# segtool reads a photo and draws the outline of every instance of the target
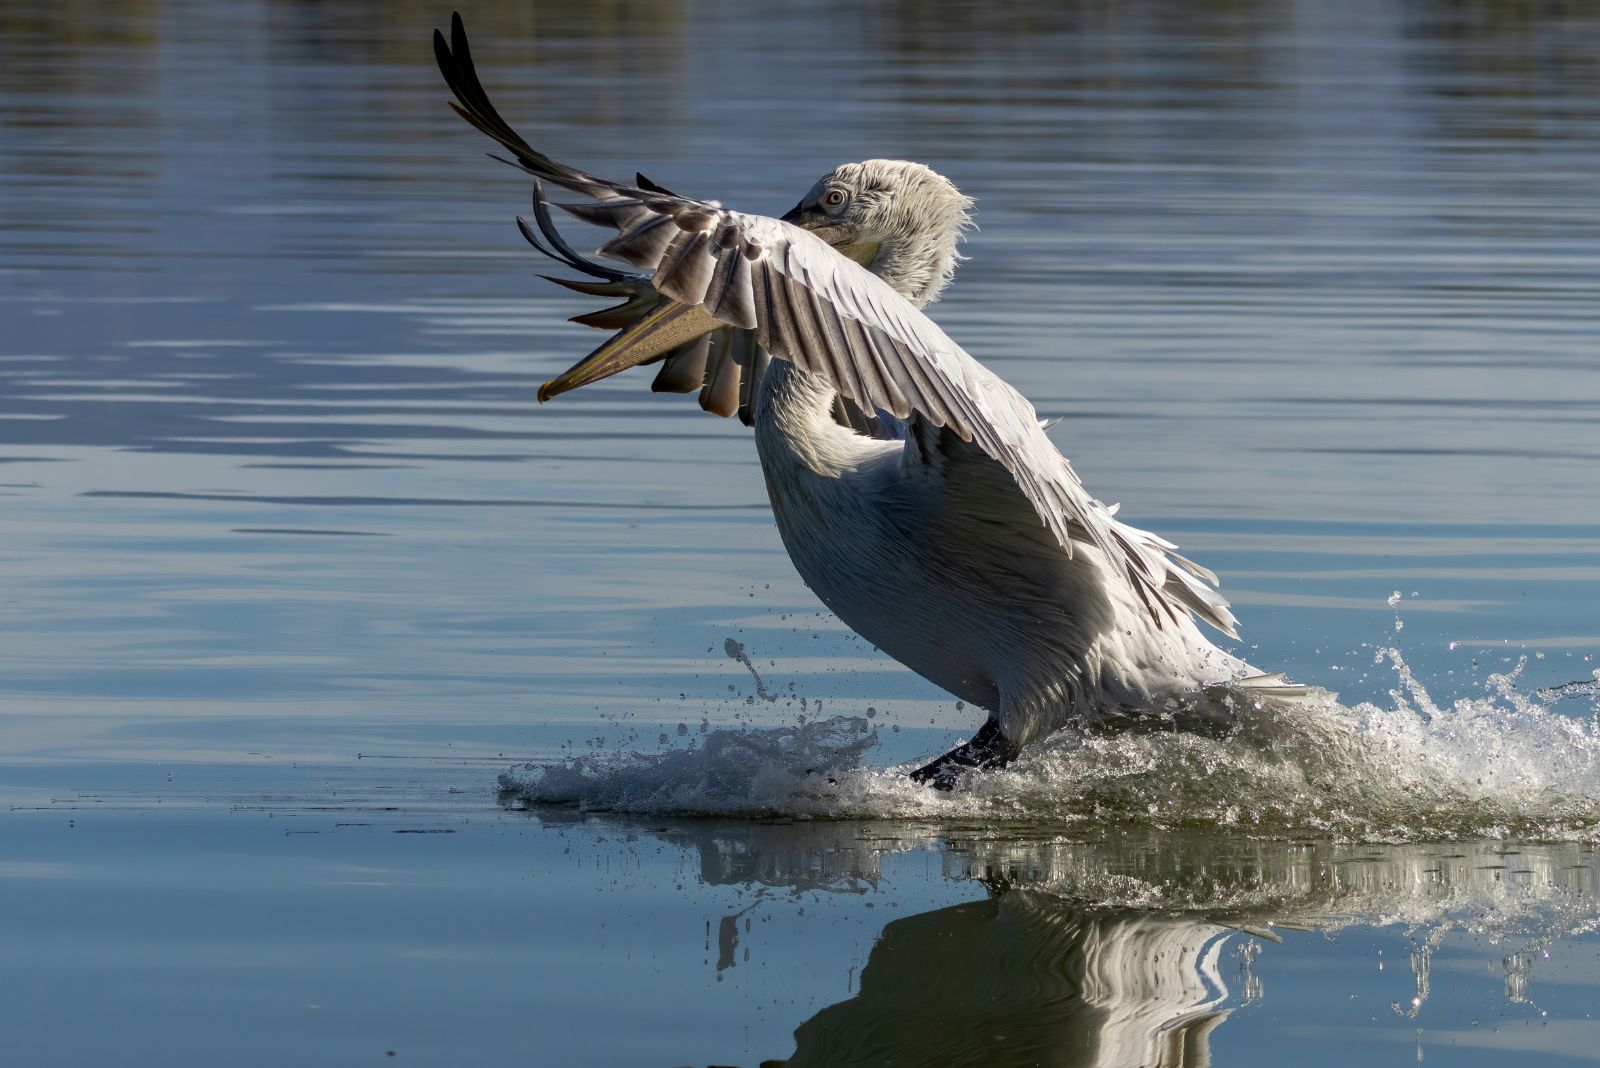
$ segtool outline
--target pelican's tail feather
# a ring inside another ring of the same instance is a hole
[[[1170,601],[1187,609],[1197,617],[1231,637],[1237,638],[1236,619],[1229,609],[1229,604],[1216,587],[1217,577],[1208,570],[1177,554],[1174,544],[1148,532],[1113,519],[1112,530],[1123,544],[1137,548],[1138,557],[1144,560],[1147,574],[1159,576],[1161,593]]]
[[[1268,698],[1292,700],[1315,696],[1334,701],[1338,695],[1318,688],[1292,682],[1282,673],[1271,673],[1245,677],[1207,687],[1207,694],[1214,698],[1229,694],[1257,698]]]
[[[1186,569],[1168,567],[1166,571],[1166,580],[1163,587],[1164,592],[1187,608],[1200,618],[1231,637],[1237,638],[1236,619],[1229,609],[1228,603],[1217,590]]]

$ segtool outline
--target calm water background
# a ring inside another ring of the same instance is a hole
[[[841,629],[794,576],[773,530],[748,433],[626,375],[539,409],[534,388],[594,343],[509,225],[528,191],[444,105],[427,38],[449,9],[415,3],[12,3],[0,8],[0,716],[3,1041],[17,1063],[381,1060],[389,1048],[419,1064],[514,1053],[559,1064],[746,1062],[786,1055],[800,1022],[851,993],[886,921],[986,897],[943,830],[862,831],[885,847],[844,895],[773,860],[764,881],[701,862],[725,848],[837,857],[839,841],[748,843],[748,832],[539,819],[495,805],[493,774],[510,761],[731,723],[880,709],[884,761],[934,751],[972,716]],[[1034,400],[1093,491],[1221,573],[1255,664],[1380,701],[1394,678],[1371,663],[1376,645],[1398,643],[1437,699],[1464,696],[1526,654],[1530,686],[1588,677],[1600,648],[1600,10],[1578,3],[1261,1],[1018,6],[943,4],[469,5],[482,76],[505,113],[563,160],[777,213],[834,163],[875,155],[921,159],[980,199],[970,261],[934,317]],[[1530,973],[1544,1000],[1509,997],[1514,953],[1468,938],[1415,1021],[1388,1005],[1415,983],[1407,935],[1362,910],[1361,933],[1266,948],[1266,996],[1251,1001],[1228,964],[1237,1010],[1209,1040],[1219,1062],[1279,1063],[1337,1035],[1409,1061],[1431,1011],[1453,1037],[1447,1064],[1517,1048],[1594,1059],[1595,942],[1571,939]],[[750,677],[722,653],[733,636],[792,701],[749,706]],[[1205,859],[1209,846],[1139,847]]]

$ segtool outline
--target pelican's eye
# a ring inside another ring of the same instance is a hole
[[[826,205],[836,207],[842,205],[846,199],[845,193],[841,190],[836,189],[829,192],[824,196],[823,200]]]

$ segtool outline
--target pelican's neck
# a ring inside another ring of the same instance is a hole
[[[834,478],[859,466],[867,452],[867,440],[838,424],[832,415],[837,393],[823,378],[803,371],[784,360],[773,360],[763,375],[755,402],[755,430],[758,448],[765,464],[778,461],[799,465],[817,475]]]
[[[921,310],[935,300],[951,279],[957,261],[956,246],[958,233],[947,238],[919,236],[884,242],[875,247],[873,257],[862,264]]]

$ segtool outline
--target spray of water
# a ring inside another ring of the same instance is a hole
[[[872,767],[868,758],[878,737],[866,718],[841,716],[775,729],[711,730],[691,748],[655,753],[601,753],[510,769],[500,780],[505,791],[530,803],[558,803],[605,811],[851,819],[870,818],[1071,824],[1116,822],[1158,828],[1233,828],[1273,838],[1307,834],[1350,840],[1398,842],[1510,836],[1563,840],[1600,837],[1600,734],[1591,720],[1562,714],[1551,703],[1569,692],[1524,694],[1516,684],[1521,668],[1489,678],[1484,695],[1441,705],[1432,698],[1395,648],[1377,654],[1395,673],[1390,705],[1342,705],[1331,695],[1261,702],[1222,737],[1168,732],[1061,731],[1004,771],[971,776],[948,794],[910,783],[904,767]]]

